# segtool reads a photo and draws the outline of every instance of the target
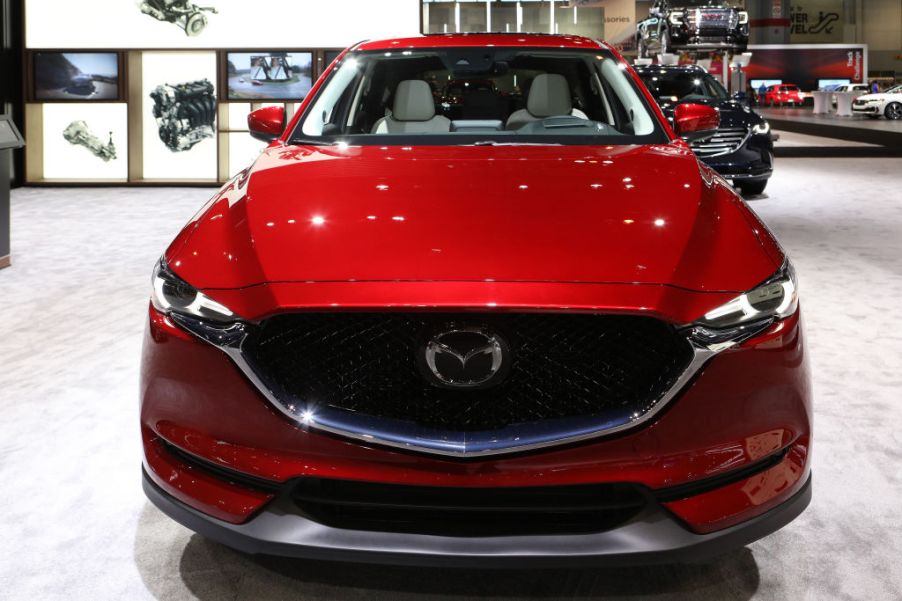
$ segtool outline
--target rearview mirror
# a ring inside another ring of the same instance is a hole
[[[674,130],[676,134],[690,141],[709,137],[715,133],[720,123],[720,115],[717,109],[707,105],[687,103],[676,105],[674,112]]]
[[[263,107],[248,114],[248,125],[251,136],[262,141],[271,142],[280,136],[284,130],[285,126],[285,112],[282,106]]]

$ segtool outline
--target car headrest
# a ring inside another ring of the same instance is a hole
[[[404,80],[398,84],[395,94],[392,117],[398,121],[427,121],[435,117],[435,107],[432,92],[428,82],[421,80]]]
[[[535,117],[543,117],[563,115],[569,115],[572,109],[572,105],[569,86],[565,77],[559,74],[540,74],[534,78],[530,88],[527,103],[527,111]]]

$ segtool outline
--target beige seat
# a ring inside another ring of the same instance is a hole
[[[435,105],[431,89],[428,83],[422,80],[405,80],[398,84],[391,113],[377,121],[372,128],[373,134],[429,133],[446,133],[450,131],[451,121],[445,117],[435,115]]]
[[[573,108],[571,98],[569,86],[565,77],[559,74],[540,74],[535,77],[530,88],[526,108],[516,111],[509,116],[506,126],[508,130],[517,129],[528,123],[555,116],[573,116],[583,119],[588,119],[583,112]]]

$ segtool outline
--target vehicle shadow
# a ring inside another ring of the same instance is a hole
[[[400,567],[329,562],[246,555],[165,522],[167,518],[148,505],[142,513],[136,538],[136,557],[139,571],[146,586],[157,599],[191,598],[206,601],[252,598],[258,601],[281,599],[379,600],[418,599],[466,599],[476,597],[514,599],[631,599],[637,598],[742,601],[750,599],[759,587],[759,570],[751,551],[743,549],[706,564],[674,565],[628,568],[529,570],[483,570]]]

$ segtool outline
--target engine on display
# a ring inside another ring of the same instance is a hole
[[[218,10],[214,7],[200,7],[187,0],[143,0],[140,7],[142,12],[162,21],[174,23],[180,26],[188,36],[196,36],[203,32],[207,24],[206,12],[216,14]]]
[[[206,79],[196,81],[170,85],[166,84],[158,86],[149,94],[154,101],[153,114],[157,122],[160,139],[173,152],[187,151],[204,139],[213,137],[216,107],[213,84]]]
[[[117,159],[116,149],[112,139],[112,131],[109,140],[105,145],[98,137],[91,133],[85,121],[72,121],[63,132],[63,137],[69,142],[74,145],[80,145],[86,148],[95,156],[106,162]]]

